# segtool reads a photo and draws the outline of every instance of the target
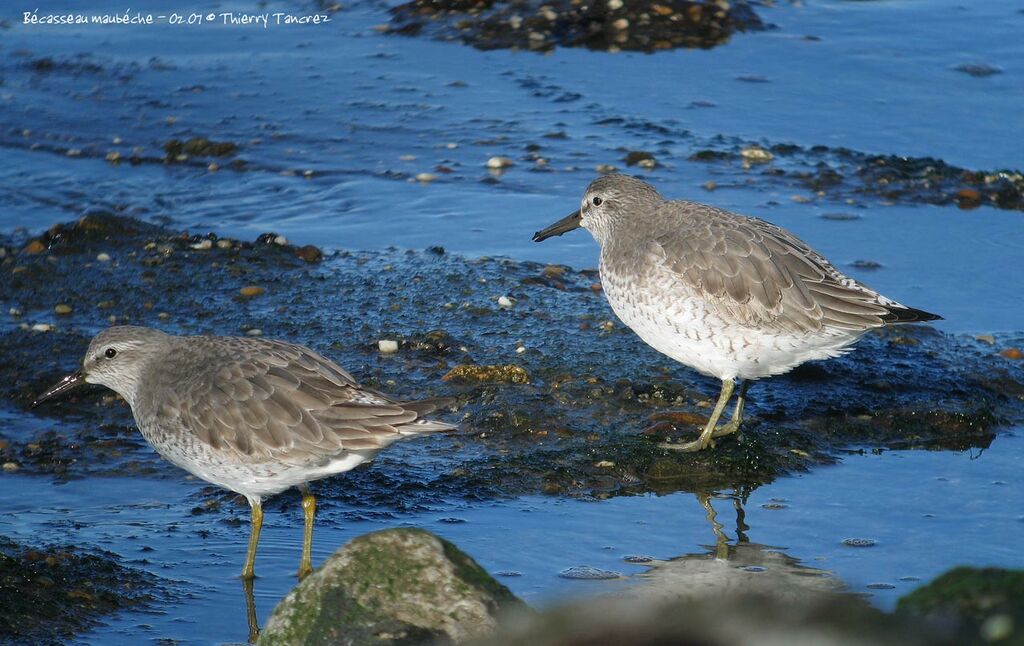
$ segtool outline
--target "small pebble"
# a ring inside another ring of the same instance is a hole
[[[651,557],[642,555],[628,555],[623,557],[623,561],[628,563],[637,564],[649,563],[655,560]]]
[[[601,569],[586,565],[575,566],[562,570],[558,575],[563,578],[574,579],[593,580],[616,579],[622,577],[619,573]]]
[[[488,169],[504,169],[513,166],[514,162],[510,159],[506,157],[495,156],[488,159],[486,165]]]
[[[842,541],[843,544],[850,547],[871,547],[875,545],[876,541],[872,539],[858,538],[847,538]]]
[[[595,171],[601,174],[607,174],[616,172],[617,168],[616,166],[608,164],[600,164],[596,166]]]
[[[100,262],[108,262],[111,260],[111,256],[104,252],[102,252],[97,255],[96,260]]]
[[[765,163],[773,159],[772,153],[757,146],[752,146],[747,148],[742,149],[740,154],[745,159],[754,163]]]
[[[22,310],[16,307],[11,307],[9,310],[9,315],[12,317],[16,318],[22,316],[23,312]]]
[[[378,340],[378,348],[381,354],[393,354],[398,352],[399,346],[398,342],[396,340],[384,339]]]
[[[219,239],[216,244],[219,249],[230,249],[233,245],[231,241],[226,239]]]
[[[978,341],[990,345],[995,345],[995,337],[989,334],[987,335],[979,335],[974,338]]]
[[[415,180],[422,183],[428,183],[436,180],[437,176],[431,173],[424,172],[416,175]]]
[[[17,471],[19,468],[19,464],[12,462],[5,462],[2,467],[4,471],[9,473]]]
[[[606,5],[609,10],[614,11],[621,9],[624,5],[623,0],[608,0],[607,5]]]
[[[610,468],[615,466],[615,462],[608,460],[604,460],[597,462],[594,466],[598,468]]]
[[[1024,358],[1024,353],[1020,349],[1015,347],[1011,347],[1003,350],[999,354],[1004,357],[1009,359],[1018,360]]]
[[[190,245],[192,249],[199,250],[207,250],[211,249],[213,245],[213,241],[209,239],[204,239],[197,243]]]
[[[515,305],[515,300],[510,298],[507,296],[500,296],[497,300],[498,306],[503,309],[510,309]]]
[[[288,245],[288,241],[286,237],[282,235],[277,235],[273,240],[274,243],[281,246],[285,246]]]
[[[265,288],[258,286],[247,286],[240,289],[241,296],[248,298],[257,296],[261,295],[265,293]]]
[[[261,329],[257,328],[252,328],[248,330],[247,329],[246,334],[249,336],[260,336],[263,334]]]
[[[654,169],[657,165],[657,161],[651,157],[647,159],[643,159],[638,162],[637,165],[646,170],[650,170]]]
[[[57,304],[54,308],[55,313],[58,315],[66,315],[70,314],[74,309],[69,305],[61,303],[62,304]]]
[[[219,171],[220,167],[219,164],[211,162],[208,166],[207,168],[209,172],[215,172]]]
[[[624,18],[621,18],[616,20],[612,23],[612,27],[617,30],[627,30],[630,24],[628,19]]]

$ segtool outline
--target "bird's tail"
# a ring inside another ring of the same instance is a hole
[[[899,324],[943,320],[942,316],[918,309],[899,305],[887,307],[888,313],[881,318],[886,324]]]
[[[414,401],[404,401],[399,403],[403,408],[416,412],[419,417],[414,421],[397,427],[401,434],[416,434],[451,430],[456,429],[456,425],[436,420],[426,419],[422,416],[451,405],[455,402],[455,398],[448,398],[441,397]]]

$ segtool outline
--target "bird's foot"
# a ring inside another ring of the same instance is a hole
[[[718,438],[738,432],[740,425],[740,421],[734,419],[716,428],[713,432],[711,438]]]
[[[705,432],[697,439],[693,441],[684,443],[675,443],[665,442],[657,444],[659,448],[676,451],[687,452],[695,452],[714,447],[715,445],[714,439],[735,433],[740,429],[740,421],[735,419],[717,427],[710,433]]]
[[[713,442],[709,442],[708,444],[703,444],[700,438],[694,441],[683,443],[677,443],[663,442],[658,444],[659,448],[676,451],[685,452],[695,452],[703,450],[709,446],[713,446]]]

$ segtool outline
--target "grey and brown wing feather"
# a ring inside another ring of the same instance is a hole
[[[738,324],[794,333],[813,332],[825,327],[861,331],[891,323],[932,320],[941,317],[908,307],[885,297],[840,272],[826,259],[788,231],[762,220],[741,216],[698,203],[674,202],[660,213],[667,232],[644,245],[645,260],[671,272],[691,290],[698,292],[721,316]]]
[[[341,367],[302,346],[277,341],[233,338],[230,349],[222,343],[205,349],[218,355],[206,357],[207,372],[185,378],[180,386],[172,389],[173,407],[198,440],[217,450],[229,450],[256,460],[266,459],[295,464],[325,463],[350,450],[371,454],[406,435],[451,429],[451,425],[421,417],[445,404],[445,400],[402,402],[362,387]]]

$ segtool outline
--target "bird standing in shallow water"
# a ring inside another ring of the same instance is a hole
[[[586,190],[579,210],[533,235],[536,242],[582,227],[589,230],[601,247],[599,270],[603,289],[615,314],[653,348],[703,374],[722,380],[720,395],[709,420],[698,440],[683,444],[662,444],[666,448],[691,451],[705,449],[714,439],[739,430],[749,381],[784,373],[805,362],[838,356],[869,330],[891,324],[936,320],[942,317],[903,305],[842,274],[829,261],[791,233],[771,223],[694,202],[665,200],[653,186],[631,176],[612,174],[596,179]],[[737,378],[742,381],[732,419],[719,427],[718,423],[733,392]]]
[[[241,337],[173,336],[151,328],[118,325],[98,333],[90,343],[81,368],[40,396],[33,405],[83,383],[101,384],[115,391],[129,403],[141,434],[162,457],[203,480],[244,495],[252,508],[252,526],[242,578],[253,579],[255,555],[262,523],[261,499],[294,486],[301,490],[305,524],[303,551],[298,574],[301,578],[312,572],[311,553],[315,500],[306,483],[346,471],[370,459],[381,449],[402,437],[454,428],[448,424],[421,418],[446,402],[438,399],[404,403],[360,386],[347,371],[306,347],[281,341]]]

